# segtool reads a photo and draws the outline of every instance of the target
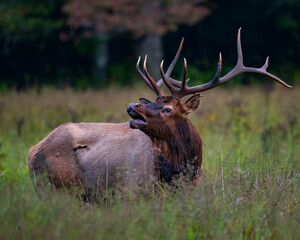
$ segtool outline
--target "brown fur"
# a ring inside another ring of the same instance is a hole
[[[186,121],[179,121],[169,130],[173,133],[171,137],[164,140],[158,138],[152,137],[151,139],[153,143],[154,148],[158,154],[162,155],[167,161],[170,165],[171,169],[174,174],[179,173],[185,173],[189,170],[188,166],[197,169],[201,167],[202,161],[202,141],[199,135],[196,130],[187,118]]]

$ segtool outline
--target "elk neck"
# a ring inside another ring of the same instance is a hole
[[[177,120],[173,127],[169,127],[168,132],[172,134],[168,134],[165,138],[161,138],[150,136],[155,150],[158,156],[163,157],[171,168],[173,173],[178,173],[182,171],[187,168],[187,165],[194,166],[200,166],[202,161],[202,141],[196,129],[192,124],[188,118]]]

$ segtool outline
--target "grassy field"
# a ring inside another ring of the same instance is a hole
[[[30,147],[38,142],[57,126],[67,121],[80,122],[122,122],[130,120],[125,110],[129,102],[137,102],[139,97],[154,99],[154,94],[144,88],[137,87],[133,89],[108,89],[104,91],[84,91],[43,89],[39,94],[34,91],[17,93],[12,91],[0,94],[0,239],[190,239],[300,239],[300,90],[296,86],[292,91],[276,84],[271,90],[261,87],[226,88],[222,87],[204,93],[199,109],[189,116],[204,140],[204,171],[199,184],[195,189],[182,185],[175,190],[165,187],[158,192],[145,195],[116,196],[96,205],[85,205],[73,195],[63,192],[51,192],[45,200],[39,200],[30,179],[27,166],[27,158]]]

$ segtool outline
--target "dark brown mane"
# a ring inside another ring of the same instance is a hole
[[[168,130],[165,129],[166,125],[162,130],[167,133],[173,133],[164,139],[153,137],[151,137],[152,143],[157,155],[162,157],[166,162],[168,166],[172,176],[176,174],[181,173],[185,174],[190,173],[190,169],[194,170],[194,174],[195,176],[195,171],[199,171],[199,167],[201,166],[202,158],[202,141],[197,131],[190,121],[186,118],[176,120],[174,126],[168,127]]]

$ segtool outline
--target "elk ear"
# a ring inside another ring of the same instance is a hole
[[[184,108],[186,114],[190,113],[194,111],[198,108],[200,101],[200,95],[198,94],[196,94],[191,97],[183,104]]]
[[[147,104],[152,102],[144,98],[139,98],[139,101],[143,104]]]

